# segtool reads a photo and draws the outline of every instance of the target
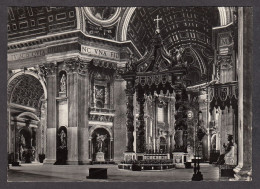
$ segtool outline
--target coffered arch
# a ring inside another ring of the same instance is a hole
[[[127,39],[127,35],[129,23],[131,18],[132,18],[133,14],[136,10],[139,7],[128,7],[125,12],[122,18],[120,25],[121,30],[119,30],[118,37],[120,41],[126,41]],[[233,23],[233,16],[234,8],[232,7],[216,7],[217,10],[219,15],[219,24],[216,26],[224,26],[230,24],[232,21]]]
[[[27,70],[24,71],[22,71],[18,72],[9,78],[7,87],[8,85],[7,95],[8,99],[8,103],[18,104],[24,106],[32,108],[39,110],[41,104],[40,101],[46,99],[47,97],[47,91],[46,86],[42,78],[37,73]]]

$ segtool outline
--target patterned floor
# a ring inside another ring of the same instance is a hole
[[[8,181],[15,182],[38,182],[36,181],[45,182],[83,182],[126,182],[163,182],[186,181],[191,181],[193,173],[193,169],[175,169],[160,171],[144,171],[140,172],[125,170],[119,170],[116,165],[53,165],[31,164],[23,164],[19,167],[15,167],[9,166],[8,175]],[[206,164],[201,164],[201,171],[203,175],[204,181],[219,181],[219,168],[212,165]],[[95,168],[102,167],[108,168],[108,180],[86,179],[89,174],[88,168]]]

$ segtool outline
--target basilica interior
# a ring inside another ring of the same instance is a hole
[[[251,77],[252,47],[248,44],[252,43],[252,10],[247,7],[8,7],[8,52],[7,56],[8,72],[7,94],[8,136],[8,163],[15,167],[25,164],[42,163],[42,165],[95,165],[104,166],[110,164],[122,170],[142,170],[187,169],[194,166],[194,175],[200,174],[199,162],[217,166],[223,175],[227,174],[235,180],[251,180],[252,170],[252,158]]]

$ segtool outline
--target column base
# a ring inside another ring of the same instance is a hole
[[[186,162],[184,157],[187,156],[187,153],[181,152],[173,152],[173,163],[175,164],[175,168],[180,168],[184,169],[185,168],[185,164]]]
[[[136,160],[136,153],[134,152],[124,152],[124,161]]]
[[[234,178],[228,180],[233,181],[252,181],[252,169],[248,170],[250,169],[247,169],[243,168],[239,165],[233,169],[234,173],[235,171]]]
[[[77,160],[67,160],[66,163],[68,165],[79,165],[79,161]]]
[[[81,165],[86,165],[90,164],[90,160],[86,160],[84,161],[78,161],[78,164]]]
[[[12,166],[21,166],[19,161],[17,162],[12,162]]]
[[[197,172],[197,174],[193,174],[192,181],[199,181],[203,180],[203,174],[202,176],[201,172]]]
[[[43,163],[43,165],[52,164],[53,165],[56,161],[56,159],[45,159]]]

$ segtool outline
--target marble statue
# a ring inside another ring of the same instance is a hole
[[[63,129],[60,134],[60,139],[61,143],[60,147],[63,148],[67,147],[66,146],[66,134]]]
[[[67,86],[66,78],[65,74],[63,74],[60,81],[60,92],[62,92],[66,93],[66,84]]]
[[[97,134],[97,139],[96,137],[97,143],[98,152],[103,152],[104,150],[104,142],[107,137],[107,135],[103,135]]]

